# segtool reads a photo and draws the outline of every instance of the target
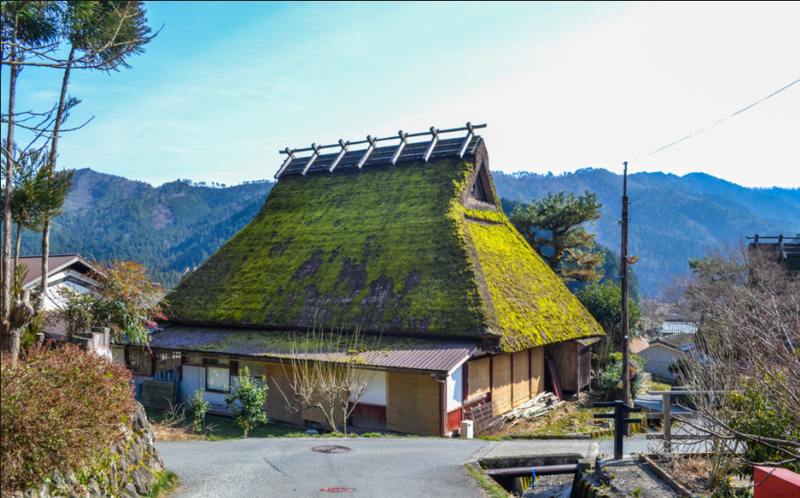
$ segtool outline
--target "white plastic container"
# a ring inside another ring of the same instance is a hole
[[[474,424],[472,420],[465,420],[461,422],[460,433],[460,437],[463,438],[472,439],[474,436]]]

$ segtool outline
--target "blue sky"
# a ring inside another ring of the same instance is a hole
[[[283,159],[278,149],[396,134],[399,129],[410,132],[487,122],[489,127],[483,131],[493,170],[563,173],[590,166],[621,172],[621,165],[723,118],[800,78],[799,3],[409,3],[192,3],[147,2],[149,25],[164,28],[144,54],[131,60],[132,69],[109,75],[86,72],[74,75],[69,92],[84,101],[70,117],[73,125],[94,115],[88,127],[65,136],[60,143],[60,167],[91,169],[157,184],[181,178],[234,184],[246,180],[271,179]],[[631,163],[630,171],[663,171],[681,175],[699,170],[746,186],[800,188],[800,88],[800,83],[758,106],[659,154]],[[41,109],[56,100],[61,75],[54,71],[28,68],[21,75],[18,105]]]

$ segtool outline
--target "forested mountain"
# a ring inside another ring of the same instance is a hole
[[[186,181],[175,181],[155,188],[145,183],[83,169],[76,171],[73,191],[65,204],[65,213],[55,220],[51,235],[51,254],[78,252],[86,257],[100,260],[114,258],[136,260],[151,270],[153,279],[168,287],[175,286],[186,268],[199,265],[223,243],[231,237],[256,215],[273,184],[266,182],[223,188],[196,186]],[[41,254],[40,237],[36,234],[24,234],[22,254]]]
[[[642,294],[651,295],[659,292],[661,283],[669,283],[669,276],[686,273],[688,259],[703,256],[709,247],[716,247],[725,242],[737,243],[740,238],[749,235],[793,235],[800,232],[800,189],[756,189],[742,187],[702,173],[693,173],[682,177],[660,173],[640,173],[629,176],[630,222],[629,253],[640,258],[634,267],[639,279],[639,289]],[[598,244],[619,251],[622,181],[621,176],[601,169],[587,169],[558,176],[527,173],[507,174],[492,172],[499,196],[507,199],[526,202],[562,190],[581,194],[587,190],[596,193],[603,205],[601,218],[591,230],[596,233]]]
[[[55,220],[51,241],[52,254],[78,252],[87,257],[99,259],[118,258],[139,261],[152,270],[154,279],[169,287],[174,286],[186,268],[198,265],[253,218],[263,203],[273,184],[264,182],[225,188],[213,188],[177,181],[155,188],[145,183],[83,169],[76,172],[74,189],[65,206],[65,213]],[[741,187],[704,174],[692,174],[682,177],[658,173],[639,173],[629,177],[630,214],[631,218],[630,253],[641,258],[634,268],[639,280],[639,291],[645,295],[658,293],[660,282],[669,282],[669,276],[686,272],[688,259],[705,255],[708,247],[757,233],[794,235],[800,232],[800,189],[753,189]],[[604,170],[581,170],[560,176],[521,173],[509,175],[494,171],[493,176],[499,195],[510,200],[529,202],[550,192],[564,191],[582,193],[587,190],[597,193],[603,205],[603,216],[592,229],[600,244],[618,253],[621,177]],[[27,233],[23,239],[22,254],[40,254],[40,237]]]

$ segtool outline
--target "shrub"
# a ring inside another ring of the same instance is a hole
[[[3,353],[0,363],[2,389],[0,393],[0,438],[2,445],[0,480],[3,495],[39,484],[56,470],[62,471],[88,469],[99,463],[109,448],[125,437],[119,426],[127,424],[137,407],[130,383],[131,374],[123,365],[87,354],[75,346],[68,344],[55,349],[37,345],[22,353],[16,366],[11,369],[11,357]]]
[[[209,402],[205,401],[204,394],[204,389],[200,389],[195,391],[188,401],[189,404],[193,412],[194,418],[193,426],[196,433],[202,433],[205,422],[205,417],[210,406]]]
[[[244,437],[247,437],[248,430],[260,423],[266,423],[267,419],[264,410],[268,387],[263,377],[260,382],[249,375],[249,369],[246,367],[241,370],[235,387],[230,393],[226,395],[226,403],[234,414],[237,422],[244,429]]]
[[[598,385],[599,389],[605,392],[606,398],[608,400],[622,399],[622,391],[620,386],[622,377],[622,353],[616,352],[609,355],[605,363],[605,368],[600,375],[598,381]],[[646,360],[636,355],[631,355],[631,359],[632,367],[634,362],[638,363],[637,372],[631,380],[631,398],[636,399],[643,383],[643,366]]]

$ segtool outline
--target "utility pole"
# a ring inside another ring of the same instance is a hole
[[[622,375],[623,403],[632,407],[631,399],[630,368],[629,340],[628,293],[629,288],[628,281],[628,210],[627,181],[627,160],[624,164],[621,230],[621,298],[622,320],[621,326],[622,334],[622,348],[623,362]],[[625,436],[629,436],[629,424],[623,424],[624,427],[623,432]]]

